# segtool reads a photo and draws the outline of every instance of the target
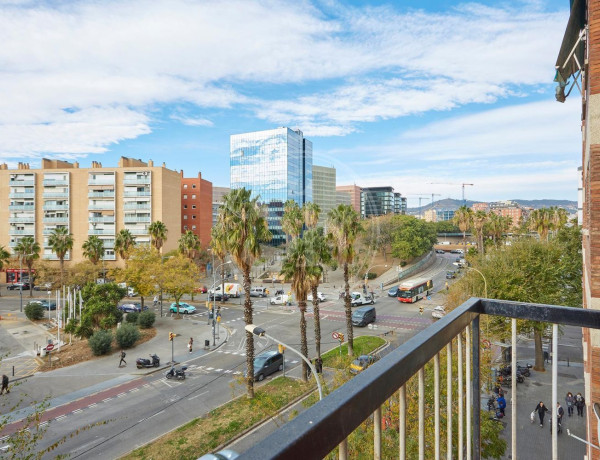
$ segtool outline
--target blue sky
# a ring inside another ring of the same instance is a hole
[[[313,143],[315,164],[337,167],[338,184],[392,185],[415,205],[419,194],[461,198],[461,182],[475,184],[466,190],[467,199],[488,201],[506,199],[576,199],[581,152],[580,121],[581,100],[576,88],[564,105],[554,101],[554,65],[568,18],[568,1],[457,2],[424,0],[399,2],[346,0],[282,1],[221,0],[117,1],[52,1],[0,0],[0,160],[14,167],[19,160],[38,168],[41,158],[77,159],[85,168],[92,160],[115,166],[120,156],[150,159],[191,176],[201,175],[219,186],[229,186],[229,134],[286,126],[300,128]]]

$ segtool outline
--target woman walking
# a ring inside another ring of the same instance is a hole
[[[546,407],[542,401],[541,400],[534,410],[534,412],[537,412],[539,417],[540,423],[540,427],[543,427],[543,424],[545,413],[548,412],[548,408]]]
[[[571,392],[567,392],[565,400],[568,411],[568,416],[570,417],[573,415],[575,403],[575,398]]]
[[[584,413],[585,404],[585,400],[579,391],[575,397],[575,404],[577,408],[577,411],[578,415],[583,417]]]
[[[190,353],[192,353],[193,343],[193,339],[191,336],[190,339],[188,343],[189,354]]]

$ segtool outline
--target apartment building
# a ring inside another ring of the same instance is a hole
[[[356,212],[360,215],[362,215],[361,208],[361,187],[354,185],[343,185],[341,186],[336,186],[336,190],[338,193],[338,199],[340,201],[351,205]],[[340,196],[341,192],[349,196],[349,203],[348,200],[340,200]]]
[[[224,196],[228,194],[231,189],[227,187],[212,187],[212,225],[215,226],[217,222],[218,215],[219,209],[224,202]]]
[[[336,169],[332,167],[328,167],[313,165],[312,171],[313,181],[313,201],[319,206],[321,211],[319,217],[318,226],[325,228],[329,212],[337,206],[336,183]]]
[[[213,188],[212,183],[202,178],[201,173],[195,178],[184,178],[181,171],[181,203],[182,209],[181,232],[183,233],[189,230],[196,234],[200,240],[203,248],[208,248],[211,238],[211,230],[213,222],[212,213]]]
[[[148,228],[151,222],[159,220],[165,223],[170,232],[164,246],[164,252],[176,248],[181,226],[181,208],[172,204],[180,202],[181,178],[180,173],[167,169],[164,164],[157,168],[151,160],[147,163],[122,156],[117,167],[104,167],[98,162],[92,162],[91,168],[80,168],[80,163],[43,159],[41,169],[31,169],[28,163],[19,163],[18,169],[8,169],[7,164],[0,164],[0,244],[13,250],[22,237],[32,235],[42,248],[40,259],[58,260],[48,245],[48,237],[56,227],[67,227],[74,238],[74,249],[66,258],[67,264],[81,262],[84,258],[81,246],[89,236],[95,235],[104,241],[105,253],[104,260],[114,264],[117,259],[114,249],[115,236],[122,229],[128,229],[136,238],[137,242],[150,242]]]

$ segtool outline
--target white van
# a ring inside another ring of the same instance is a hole
[[[224,289],[225,293],[230,297],[234,297],[239,298],[242,292],[242,288],[240,284],[236,283],[224,283]],[[208,294],[221,294],[222,285],[218,284],[215,288],[210,290]]]
[[[284,305],[288,304],[290,299],[288,295],[277,295],[279,296],[271,297],[270,300],[270,304],[273,305]]]
[[[264,287],[252,287],[250,291],[250,296],[253,297],[267,297],[269,293],[268,289]]]

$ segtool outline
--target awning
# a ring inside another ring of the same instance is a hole
[[[582,67],[583,65],[584,54],[585,48],[585,42],[580,39],[580,33],[585,28],[586,22],[586,14],[587,0],[572,0],[570,15],[556,63],[556,68],[565,83],[574,73],[579,72],[579,67],[574,59],[574,56]],[[571,53],[576,45],[575,52]],[[555,81],[560,77],[557,74]]]

